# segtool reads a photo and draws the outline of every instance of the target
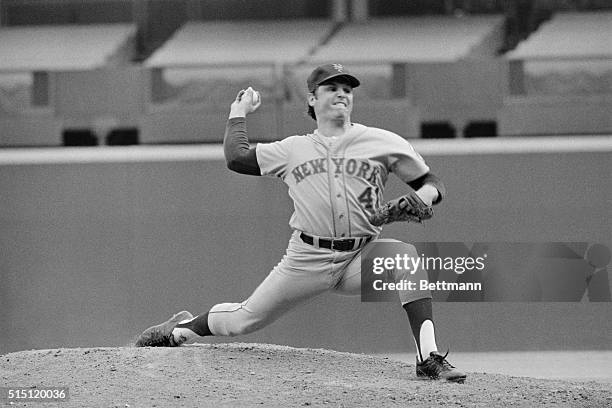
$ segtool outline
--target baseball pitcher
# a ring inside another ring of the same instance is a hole
[[[251,147],[247,136],[246,117],[257,110],[262,103],[259,93],[250,88],[240,91],[231,106],[224,139],[224,150],[228,169],[243,174],[274,177],[284,181],[294,205],[294,212],[289,222],[293,231],[285,254],[277,265],[247,299],[241,302],[216,304],[208,312],[195,316],[183,310],[165,322],[146,329],[137,340],[136,346],[177,346],[202,336],[234,336],[253,332],[266,326],[293,308],[323,292],[332,292],[348,295],[359,295],[361,290],[361,259],[378,240],[383,225],[395,221],[419,222],[433,217],[432,207],[445,197],[445,187],[407,140],[394,133],[352,122],[351,117],[355,89],[361,84],[342,64],[328,64],[316,68],[307,79],[307,113],[316,121],[317,127],[312,133],[287,137],[283,140]],[[453,367],[437,349],[432,313],[432,300],[429,290],[398,290],[400,301],[407,314],[416,347],[418,377],[464,382],[466,375]],[[390,172],[406,183],[406,195],[382,204],[383,191]],[[397,268],[392,273],[395,280],[427,280],[427,273],[422,267],[410,276],[406,269]],[[418,257],[415,246],[391,239],[408,256]]]

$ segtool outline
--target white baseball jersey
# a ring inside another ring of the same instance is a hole
[[[257,161],[262,175],[280,177],[288,186],[290,196],[294,203],[294,211],[289,224],[294,229],[318,236],[338,238],[378,235],[382,228],[371,225],[368,218],[381,203],[384,189],[389,173],[394,172],[405,182],[411,181],[429,172],[428,166],[407,140],[394,133],[385,130],[354,124],[344,135],[337,137],[327,137],[316,132],[302,136],[293,136],[271,143],[258,144],[256,148]]]

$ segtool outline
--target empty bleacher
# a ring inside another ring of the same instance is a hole
[[[180,29],[144,63],[152,72],[152,106],[140,122],[143,132],[143,142],[148,143],[175,142],[221,142],[228,106],[238,90],[250,86],[260,90],[265,103],[250,124],[254,130],[255,140],[271,140],[280,137],[282,122],[280,117],[282,109],[277,103],[285,98],[285,67],[299,63],[332,33],[335,25],[331,20],[307,20],[269,21],[195,22],[189,22]]]
[[[612,12],[557,13],[514,50],[505,55],[510,66],[510,84],[511,94],[506,99],[500,114],[501,133],[505,135],[597,133],[608,133],[612,131],[612,38]]]
[[[0,55],[8,56],[0,59],[0,71],[80,71],[94,69],[105,65],[114,58],[118,58],[118,53],[129,39],[135,33],[136,27],[132,24],[109,24],[107,25],[67,26],[46,26],[8,27],[0,28]]]
[[[124,144],[128,141],[107,136],[113,130],[130,129],[130,143],[221,143],[228,107],[238,90],[251,85],[262,92],[264,106],[249,120],[254,141],[269,141],[312,129],[315,124],[306,114],[305,79],[315,65],[330,62],[342,62],[363,81],[358,90],[353,117],[355,121],[392,130],[408,138],[465,137],[529,134],[606,133],[612,130],[610,117],[612,85],[610,26],[612,22],[612,12],[558,13],[504,57],[498,54],[505,44],[506,20],[503,15],[467,15],[376,17],[361,21],[338,22],[331,19],[188,21],[142,63],[135,63],[136,24],[2,27],[0,33],[0,146],[59,145],[64,131],[91,130],[98,143]]]
[[[178,31],[145,62],[148,67],[186,67],[243,65],[265,65],[281,63],[295,63],[302,59],[315,47],[329,35],[335,24],[329,20],[290,20],[286,21],[270,21],[188,22]]]
[[[0,109],[0,146],[57,145],[61,143],[60,135],[63,128],[89,126],[94,118],[101,115],[123,115],[135,96],[139,82],[134,80],[133,72],[128,72],[125,67],[130,58],[136,28],[135,24],[107,24],[109,25],[9,27],[0,28]]]
[[[487,40],[492,36],[500,36],[503,20],[502,16],[469,16],[456,18],[451,16],[423,16],[425,17],[384,18],[374,19],[363,22],[353,22],[345,24],[325,46],[318,48],[312,59],[318,61],[340,60],[348,64],[358,62],[381,62],[385,61],[418,63],[423,62],[452,62],[479,55],[494,56],[499,44]],[[483,45],[489,45],[488,51]]]
[[[367,21],[347,23],[324,45],[316,50],[311,60],[313,64],[328,61],[342,61],[357,70],[364,80],[358,94],[368,98],[365,109],[361,110],[357,101],[355,119],[379,126],[388,127],[407,137],[423,136],[420,123],[436,123],[454,128],[457,134],[472,121],[495,121],[498,109],[502,104],[503,90],[498,86],[505,70],[497,61],[496,54],[503,42],[503,17],[498,15],[480,16],[433,16],[371,19]],[[371,109],[372,104],[385,105],[377,99],[406,100],[399,112],[395,109]]]
[[[501,95],[498,91],[500,66],[481,64],[482,59],[494,62],[495,53],[502,43],[503,18],[499,16],[475,16],[462,18],[448,17],[394,18],[374,19],[366,22],[335,24],[330,20],[201,22],[190,22],[180,29],[144,63],[152,72],[152,107],[140,123],[145,143],[192,141],[221,141],[227,106],[237,90],[251,85],[261,90],[265,102],[259,114],[252,117],[255,140],[278,139],[290,134],[309,130],[314,124],[305,114],[305,79],[314,65],[327,62],[346,62],[355,74],[363,79],[355,109],[354,119],[370,125],[384,127],[408,137],[419,137],[419,121],[435,118],[463,126],[471,119],[496,120],[496,107],[501,106]],[[481,85],[477,91],[486,96],[481,98],[463,98],[467,94],[473,94],[477,83],[482,84],[483,75],[492,80],[488,89]],[[470,78],[463,74],[465,66],[457,68],[458,63],[479,65],[480,69],[466,69],[478,73]],[[453,97],[440,92],[440,87],[430,87],[431,80],[442,85]]]
[[[567,58],[576,59],[590,59],[600,57],[610,58],[612,54],[612,12],[599,11],[597,12],[564,12],[558,13],[549,21],[545,23],[525,41],[519,44],[517,48],[506,55],[512,59],[551,59],[555,60]]]

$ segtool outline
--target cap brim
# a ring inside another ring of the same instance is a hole
[[[316,85],[320,85],[332,79],[342,77],[346,79],[351,87],[355,88],[359,86],[360,85],[360,81],[355,77],[349,74],[343,73],[338,73],[325,78],[319,81]]]

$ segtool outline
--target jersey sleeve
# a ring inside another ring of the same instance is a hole
[[[415,152],[417,156],[407,155],[400,155],[391,167],[391,171],[399,177],[403,182],[410,182],[428,173],[430,169],[423,159]]]
[[[389,132],[385,137],[388,142],[385,146],[389,149],[388,162],[388,170],[393,173],[405,182],[409,182],[418,178],[431,171],[423,158],[413,147],[407,140],[394,133]]]
[[[269,143],[261,143],[256,146],[256,153],[257,161],[261,171],[261,175],[275,177],[284,178],[288,168],[291,138],[288,138],[283,140]]]

